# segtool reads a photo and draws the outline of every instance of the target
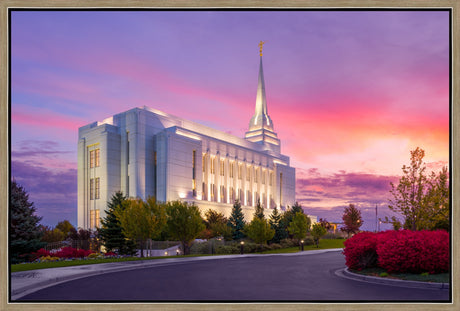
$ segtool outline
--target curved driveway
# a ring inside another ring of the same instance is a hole
[[[47,301],[181,301],[187,302],[210,301],[303,301],[307,302],[332,301],[421,301],[449,300],[449,290],[408,288],[370,283],[343,278],[336,275],[336,271],[345,267],[343,255],[338,251],[325,253],[306,255],[278,255],[234,258],[197,261],[189,261],[181,263],[167,263],[148,268],[103,274],[84,278],[49,287],[21,298],[20,300]]]

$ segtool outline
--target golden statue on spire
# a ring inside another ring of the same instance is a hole
[[[262,52],[263,46],[267,41],[260,41],[259,45],[258,43],[259,48],[260,56],[262,56]]]

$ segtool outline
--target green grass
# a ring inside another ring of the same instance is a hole
[[[305,245],[304,247],[304,251],[315,250],[328,249],[339,248],[343,248],[344,246],[343,244],[345,240],[343,239],[322,239],[321,238],[318,249],[315,245]],[[288,253],[292,253],[299,252],[299,247],[292,247],[290,248],[289,248],[273,250],[262,252],[264,254]]]
[[[11,265],[11,272],[16,272],[32,270],[52,268],[64,267],[84,265],[117,262],[134,261],[151,260],[169,258],[174,258],[178,256],[159,256],[157,257],[142,257],[144,258],[136,257],[114,258],[90,259],[61,261],[49,262],[24,263]],[[187,255],[185,256],[179,256],[182,257],[211,256],[209,255]]]
[[[52,268],[65,267],[83,265],[128,261],[151,260],[169,258],[175,258],[178,256],[161,256],[159,257],[146,257],[142,258],[136,257],[114,258],[89,259],[49,262],[31,263],[27,263],[11,265],[11,272],[16,272],[32,270]],[[322,249],[343,248],[344,239],[321,239],[318,248],[314,245],[303,246],[305,251]],[[299,247],[292,247],[290,248],[280,249],[263,252],[263,254],[278,253],[293,253],[299,251]],[[209,254],[191,254],[193,255],[179,256],[182,257],[213,256]],[[223,254],[214,254],[218,256]]]
[[[418,274],[411,274],[407,273],[401,274],[393,274],[387,273],[385,269],[379,268],[370,268],[359,271],[351,270],[352,272],[364,275],[381,277],[387,274],[385,278],[405,280],[414,281],[428,282],[441,283],[449,283],[450,280],[449,273],[431,274],[424,273]]]

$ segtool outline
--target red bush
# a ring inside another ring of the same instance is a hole
[[[113,252],[110,251],[106,253],[105,252],[104,256],[109,257],[116,256],[117,254]]]
[[[377,250],[379,266],[385,269],[390,273],[420,273],[424,272],[435,273],[449,272],[449,234],[445,231],[413,231],[405,230],[400,232],[398,236],[388,239],[383,243],[378,246]]]
[[[365,268],[375,267],[377,266],[385,269],[390,273],[419,273],[423,272],[436,273],[447,272],[449,269],[449,234],[445,231],[414,231],[404,230],[402,231],[388,231],[377,233],[365,232],[357,234],[344,242],[345,248],[343,252],[346,258],[346,265],[351,269],[361,270]]]
[[[70,247],[67,247],[63,248],[59,251],[53,255],[62,258],[82,258],[86,257],[90,254],[94,252],[90,250],[77,249]]]
[[[346,265],[351,269],[357,270],[361,270],[366,268],[377,267],[378,261],[377,246],[389,236],[392,236],[398,233],[395,231],[387,231],[379,233],[365,232],[356,234],[351,238],[345,241],[344,244],[345,248],[343,252],[345,256],[346,260]]]
[[[51,253],[48,251],[42,248],[37,251],[32,253],[31,254],[31,260],[33,261],[41,257],[51,256]]]

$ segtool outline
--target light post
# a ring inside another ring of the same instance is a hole
[[[304,240],[299,241],[301,242],[301,251],[304,251]]]
[[[244,241],[241,241],[240,244],[240,251],[242,255],[244,252]]]
[[[176,251],[176,256],[179,256],[180,252],[180,251],[178,248]]]

